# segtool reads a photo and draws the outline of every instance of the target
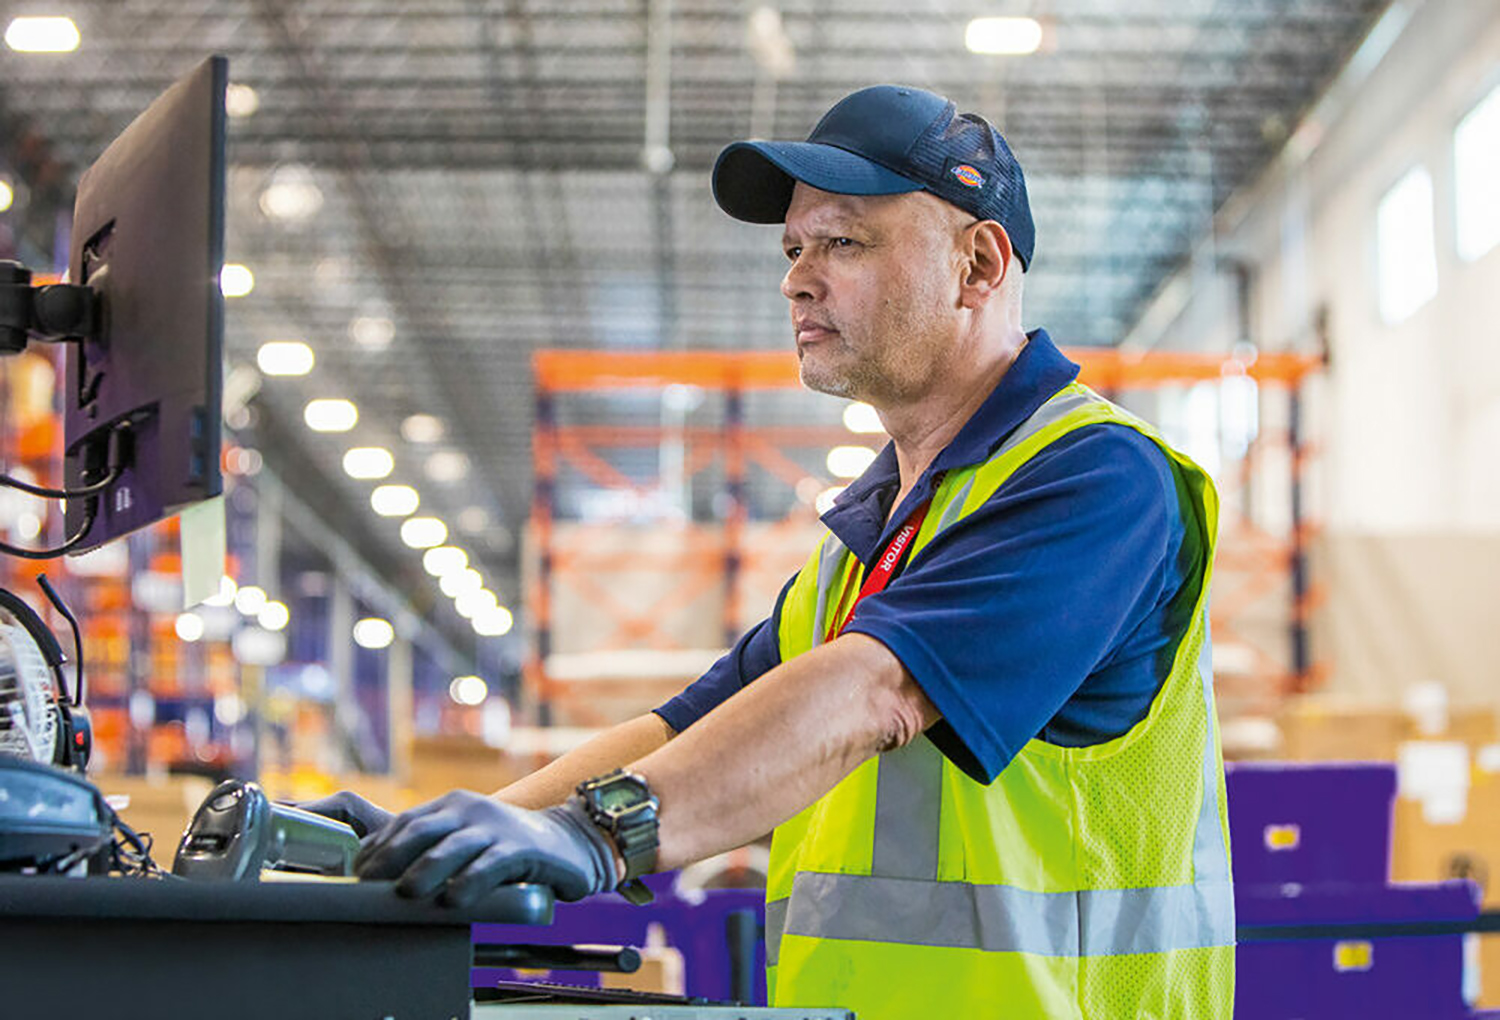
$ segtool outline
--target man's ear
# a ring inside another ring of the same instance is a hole
[[[960,302],[964,308],[978,308],[995,292],[999,290],[1008,273],[1017,270],[1013,249],[1006,230],[994,220],[983,220],[969,226],[965,231],[961,245],[963,277],[960,282]]]

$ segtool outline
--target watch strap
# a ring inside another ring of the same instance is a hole
[[[623,770],[617,770],[606,775],[581,783],[577,789],[579,798],[593,823],[611,840],[625,864],[625,873],[617,889],[628,901],[639,905],[651,902],[651,893],[640,881],[640,876],[652,872],[655,867],[659,848],[657,803],[643,777]],[[608,812],[600,806],[598,798],[601,791],[618,784],[637,794],[636,800],[622,811]]]
[[[650,904],[654,899],[654,895],[641,879],[637,878],[622,882],[615,890],[628,902],[636,906],[642,906]]]

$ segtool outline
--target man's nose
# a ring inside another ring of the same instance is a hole
[[[800,258],[791,264],[781,283],[781,292],[789,301],[806,300],[821,300],[822,285],[817,273],[810,266],[805,258]]]

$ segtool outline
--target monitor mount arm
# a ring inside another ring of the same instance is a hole
[[[15,261],[0,260],[0,356],[19,353],[24,350],[29,338],[47,342],[76,341],[98,335],[101,317],[99,296],[91,287],[75,284],[52,284],[33,286],[31,271]]]

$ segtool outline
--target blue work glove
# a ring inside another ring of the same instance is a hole
[[[364,840],[354,863],[356,875],[365,880],[397,880],[397,892],[410,897],[425,897],[440,892],[439,902],[449,906],[463,906],[474,903],[500,885],[527,882],[550,886],[561,900],[572,901],[617,887],[617,873],[611,840],[590,821],[581,803],[575,798],[561,805],[537,811],[507,805],[470,791],[454,791],[395,817],[385,828]]]
[[[341,791],[330,796],[316,800],[291,804],[292,806],[348,824],[361,839],[385,827],[395,815],[350,791]]]

